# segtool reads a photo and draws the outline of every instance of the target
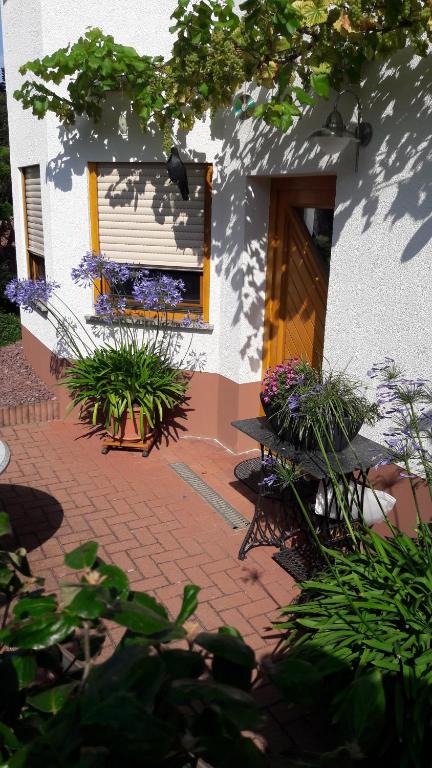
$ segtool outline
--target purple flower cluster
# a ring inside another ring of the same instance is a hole
[[[271,487],[278,480],[278,476],[274,473],[267,475],[259,484],[266,487]]]
[[[300,360],[297,358],[293,358],[282,364],[278,364],[273,368],[268,368],[265,373],[262,383],[263,389],[263,399],[265,403],[269,403],[280,395],[287,393],[290,388],[301,382],[302,375],[297,373],[295,369]]]
[[[59,287],[57,283],[40,278],[36,280],[13,278],[7,285],[4,292],[6,297],[11,301],[26,311],[32,312],[38,303],[46,304],[52,296],[55,289]]]
[[[111,294],[100,294],[96,300],[95,305],[95,313],[102,316],[107,320],[111,321],[119,315],[123,314],[126,308],[127,304],[126,298],[122,297],[116,297]]]
[[[430,421],[430,406],[432,402],[432,395],[430,383],[427,379],[421,378],[410,379],[405,377],[402,370],[397,367],[393,359],[386,357],[383,362],[374,364],[368,374],[369,378],[379,378],[377,389],[377,402],[381,406],[383,416],[392,420],[392,430],[384,433],[386,447],[388,451],[388,458],[382,459],[376,466],[387,464],[392,462],[404,464],[408,471],[401,473],[401,477],[414,477],[410,467],[417,468],[417,471],[423,469],[428,478],[432,467],[432,456],[426,446],[430,444],[432,436]]]
[[[159,275],[155,277],[149,276],[145,270],[139,272],[134,281],[132,292],[133,297],[145,310],[158,311],[165,311],[169,309],[174,309],[182,300],[185,289],[184,282],[180,279],[173,278],[168,275]]]
[[[104,255],[99,253],[87,252],[82,258],[78,267],[72,269],[71,273],[73,281],[78,285],[87,286],[91,285],[94,280],[104,278],[112,285],[117,285],[126,283],[131,278],[131,272],[127,265],[108,260]]]

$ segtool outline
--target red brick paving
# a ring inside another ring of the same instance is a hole
[[[132,582],[140,581],[161,600],[166,600],[175,612],[185,583],[194,582],[202,587],[201,599],[202,611],[198,608],[197,619],[206,629],[205,609],[210,608],[224,621],[237,618],[254,648],[272,650],[273,640],[263,641],[266,629],[277,616],[277,607],[293,598],[293,583],[270,558],[271,550],[264,548],[251,552],[243,564],[236,558],[245,530],[233,531],[204,500],[173,471],[168,464],[180,461],[185,462],[245,516],[251,518],[254,501],[234,478],[232,469],[243,458],[231,454],[213,442],[188,438],[153,451],[147,460],[138,453],[114,451],[105,456],[100,455],[98,436],[86,437],[83,426],[59,422],[29,426],[6,428],[1,431],[12,451],[12,461],[1,482],[11,484],[12,497],[3,501],[12,511],[19,498],[17,485],[41,491],[53,497],[50,511],[47,502],[26,502],[23,542],[31,547],[30,559],[37,567],[38,573],[47,576],[52,584],[64,577],[63,554],[81,542],[93,537],[100,542],[102,556],[124,568]],[[53,532],[52,528],[56,523],[55,501],[62,507],[63,515],[59,528]],[[35,537],[39,538],[40,546],[34,549]]]
[[[260,658],[272,653],[279,640],[270,626],[278,616],[278,607],[291,601],[297,590],[293,582],[271,559],[272,549],[264,547],[251,551],[243,563],[236,557],[246,529],[234,530],[168,465],[183,461],[249,520],[253,512],[253,496],[234,478],[233,468],[244,457],[230,453],[212,441],[186,438],[154,450],[146,460],[138,452],[112,451],[107,455],[101,455],[98,435],[88,436],[83,425],[57,422],[2,428],[0,437],[8,442],[12,455],[11,463],[0,480],[0,505],[10,513],[22,545],[30,549],[29,558],[36,575],[45,577],[48,589],[56,589],[69,573],[63,562],[64,554],[83,542],[93,539],[99,542],[101,556],[125,569],[134,588],[147,591],[165,604],[174,617],[179,609],[184,585],[191,582],[201,585],[200,602],[195,619],[203,629],[213,630],[224,624],[236,626]],[[280,708],[268,720],[267,737],[272,743],[272,752],[293,743],[298,723],[286,734],[278,722]],[[275,705],[280,699],[273,689],[267,687],[261,692],[263,705]],[[122,631],[116,627],[108,631],[113,644],[119,641]]]

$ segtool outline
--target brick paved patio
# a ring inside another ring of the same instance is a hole
[[[101,555],[126,570],[132,586],[153,593],[174,615],[179,606],[184,584],[192,582],[202,586],[197,619],[204,629],[212,630],[223,624],[235,625],[259,654],[271,652],[275,645],[270,626],[277,616],[279,606],[292,600],[294,584],[271,559],[271,549],[263,548],[251,552],[243,564],[236,557],[246,529],[234,530],[187,484],[169,467],[172,462],[184,462],[246,517],[250,519],[253,508],[252,497],[234,477],[233,469],[242,457],[232,455],[211,441],[186,438],[154,450],[146,460],[139,453],[114,451],[101,456],[98,435],[86,436],[86,429],[80,425],[58,422],[1,429],[1,436],[11,447],[12,460],[0,483],[0,502],[11,515],[23,546],[30,550],[30,560],[36,573],[45,577],[49,588],[55,589],[68,572],[63,563],[63,554],[85,540],[94,539],[100,543]]]

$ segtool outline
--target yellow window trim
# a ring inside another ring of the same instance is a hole
[[[201,283],[202,309],[202,318],[205,323],[209,322],[210,266],[211,240],[211,212],[212,190],[212,174],[213,168],[212,164],[207,164],[205,183],[204,228],[204,248],[203,269]],[[90,235],[91,250],[96,253],[100,253],[100,243],[98,209],[97,163],[89,162],[88,167]],[[94,280],[94,302],[100,293],[108,289],[108,285],[103,285],[101,280]],[[127,314],[137,314],[144,316],[153,317],[155,313],[136,310],[127,310]],[[180,312],[175,312],[169,316],[176,320],[181,320],[185,315]],[[194,309],[190,308],[190,314],[194,315]],[[201,307],[196,313],[201,313]]]

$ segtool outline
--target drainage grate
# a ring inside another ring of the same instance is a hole
[[[213,489],[196,474],[187,464],[181,463],[175,463],[170,465],[173,470],[199,494],[233,529],[245,528],[249,526],[249,521],[235,509]]]

